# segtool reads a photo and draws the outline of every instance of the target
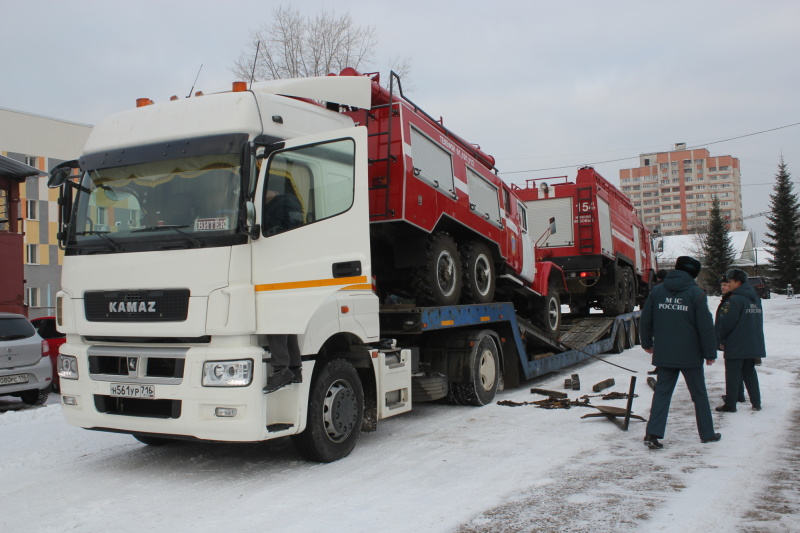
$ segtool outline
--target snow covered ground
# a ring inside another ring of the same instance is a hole
[[[682,380],[675,391],[663,450],[648,450],[642,443],[645,422],[632,420],[628,433],[603,418],[580,419],[594,409],[543,410],[533,406],[505,407],[495,403],[481,408],[428,404],[416,405],[412,413],[379,423],[378,432],[363,434],[352,456],[330,465],[302,462],[287,441],[252,444],[179,444],[156,448],[142,445],[129,436],[87,431],[65,425],[55,394],[44,408],[28,408],[11,399],[0,398],[0,448],[3,452],[0,532],[159,532],[164,531],[331,532],[672,531],[689,532],[800,531],[800,352],[797,348],[800,329],[800,300],[778,296],[764,301],[768,356],[758,369],[763,397],[763,411],[754,414],[746,403],[735,413],[714,416],[722,441],[701,445],[696,430],[691,401]],[[572,398],[591,393],[591,384],[613,377],[618,384],[608,391],[627,392],[631,374],[597,360],[498,394],[497,400],[530,401],[543,398],[528,392],[531,386],[562,390],[565,377],[578,372],[583,387]],[[645,382],[650,358],[638,347],[606,359],[638,371],[634,413],[647,417],[652,392]],[[712,406],[719,405],[724,385],[722,360],[706,370]],[[594,404],[624,407],[627,401],[592,398]],[[709,299],[713,311],[719,300]]]

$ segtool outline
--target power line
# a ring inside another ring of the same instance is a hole
[[[499,174],[514,174],[532,172],[556,170],[579,167],[578,166],[594,165],[624,161],[638,158],[640,156],[633,156],[609,160],[577,164],[572,164],[563,166],[524,170],[499,172]],[[750,133],[738,136],[688,147],[687,149],[692,149],[701,147],[730,141],[762,134],[792,127],[800,125],[800,122],[790,124],[769,129]]]

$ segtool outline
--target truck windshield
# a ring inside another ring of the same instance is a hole
[[[77,197],[69,243],[72,247],[94,253],[140,251],[143,243],[147,243],[147,249],[160,249],[153,242],[160,242],[169,247],[197,247],[211,245],[231,244],[229,237],[235,234],[237,228],[241,182],[241,154],[225,154],[180,158],[84,172]]]

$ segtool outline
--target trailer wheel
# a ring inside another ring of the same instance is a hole
[[[617,329],[611,351],[611,353],[616,354],[620,354],[625,350],[626,338],[626,334],[624,324],[622,321],[617,324]]]
[[[459,248],[462,260],[463,275],[463,284],[462,293],[464,303],[472,303],[479,304],[492,302],[494,298],[495,286],[495,270],[492,253],[483,241],[471,240]]]
[[[560,297],[556,288],[552,284],[548,289],[548,294],[543,298],[536,299],[542,305],[533,314],[535,324],[551,336],[556,338],[559,336],[561,323],[561,310]]]
[[[429,237],[427,242],[426,265],[413,272],[411,282],[418,305],[426,306],[453,305],[457,304],[461,294],[462,278],[460,256],[455,242],[451,236],[444,232],[437,232]]]
[[[291,438],[298,452],[306,459],[326,463],[335,461],[347,456],[354,448],[360,434],[364,413],[364,395],[362,385],[355,368],[346,360],[339,358],[330,361],[312,378],[306,427],[303,432]]]
[[[615,269],[615,275],[614,290],[613,294],[603,296],[601,300],[601,306],[605,314],[611,316],[617,316],[625,312],[627,294],[625,280],[625,275],[622,267],[618,266]]]
[[[426,402],[438,400],[447,397],[449,390],[449,382],[446,375],[439,373],[431,373],[433,374],[412,375],[412,403]]]
[[[470,351],[472,380],[467,383],[453,383],[450,388],[456,403],[463,405],[483,406],[491,402],[495,397],[499,382],[500,371],[498,350],[493,338],[488,334],[482,336],[475,349]]]
[[[639,344],[638,332],[637,328],[637,324],[635,319],[631,319],[629,323],[627,348],[632,348]]]

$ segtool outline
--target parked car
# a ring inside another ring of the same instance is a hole
[[[52,390],[58,392],[60,389],[60,385],[58,373],[57,363],[60,347],[66,340],[65,334],[59,332],[56,328],[56,318],[53,316],[49,316],[32,319],[31,322],[38,334],[47,341],[49,348],[49,356],[51,360],[53,369],[52,384]]]
[[[24,315],[2,312],[0,316],[0,396],[18,396],[23,402],[33,405],[43,405],[47,400],[51,388],[53,372],[52,362],[49,356],[49,344],[37,332],[29,320]]]
[[[760,277],[749,277],[748,281],[754,288],[757,293],[761,299],[770,299],[770,291],[767,283],[765,279]]]

